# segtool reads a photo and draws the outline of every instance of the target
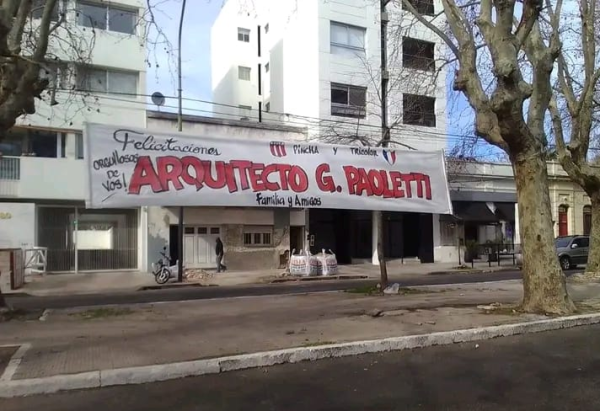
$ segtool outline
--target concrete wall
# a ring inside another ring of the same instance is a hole
[[[35,203],[16,203],[0,202],[0,248],[25,248],[35,246],[36,231],[35,233],[36,221]]]
[[[304,211],[300,210],[220,207],[186,207],[184,211],[184,225],[196,225],[217,226],[221,227],[221,236],[225,249],[225,263],[230,270],[253,270],[279,268],[282,257],[290,247],[289,227],[292,220],[295,224],[305,224]],[[178,209],[174,208],[148,207],[148,249],[149,265],[156,259],[163,247],[169,247],[169,226],[179,224]],[[272,227],[273,231],[272,246],[244,246],[244,225]]]

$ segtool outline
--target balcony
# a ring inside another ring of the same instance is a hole
[[[21,157],[5,156],[0,159],[0,198],[38,199],[53,200],[76,200],[81,201],[87,199],[87,173],[85,161],[76,159],[59,158]]]

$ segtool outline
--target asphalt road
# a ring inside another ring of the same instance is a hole
[[[313,411],[322,410],[337,411],[430,410],[434,411],[533,410],[598,410],[600,402],[600,326],[593,326],[479,342],[479,348],[473,343],[393,353],[367,355],[295,364],[142,385],[126,386],[0,401],[0,409],[7,411],[43,410],[48,411],[106,411],[239,410]]]
[[[57,296],[6,296],[7,301],[15,308],[22,309],[54,309],[87,306],[117,304],[150,303],[155,302],[209,299],[248,296],[280,295],[287,294],[330,291],[337,291],[354,288],[371,284],[376,285],[378,281],[370,280],[329,280],[311,282],[219,287],[190,287],[120,293]],[[437,285],[448,284],[471,283],[517,279],[521,279],[521,272],[516,270],[476,274],[462,273],[430,275],[424,275],[420,278],[402,281],[402,286]]]

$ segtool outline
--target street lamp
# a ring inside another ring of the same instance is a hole
[[[178,113],[177,117],[178,129],[179,133],[183,131],[182,96],[182,60],[181,56],[182,46],[182,35],[186,4],[186,0],[182,0],[181,14],[179,23],[178,42],[178,64],[177,68],[178,72]],[[184,207],[180,205],[179,210],[178,235],[179,248],[178,246],[178,282],[183,282],[183,269],[184,225],[183,218],[184,220]]]

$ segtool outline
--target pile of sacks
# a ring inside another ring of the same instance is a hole
[[[321,253],[314,255],[307,250],[301,250],[297,255],[293,249],[289,264],[289,273],[293,276],[325,276],[336,275],[338,271],[337,259],[334,253],[330,249],[328,254],[324,248]]]

